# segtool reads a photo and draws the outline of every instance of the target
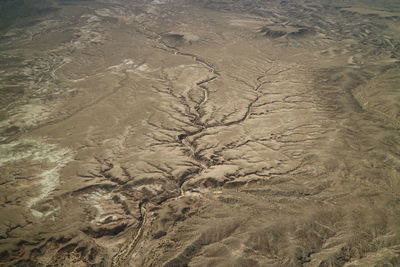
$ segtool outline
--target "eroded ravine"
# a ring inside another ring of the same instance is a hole
[[[258,104],[258,107],[268,104],[271,104],[275,102],[258,103],[262,95],[260,91],[264,85],[271,82],[262,80],[268,78],[269,71],[273,70],[273,66],[255,78],[255,83],[253,86],[245,82],[243,83],[254,95],[241,111],[237,111],[240,113],[239,118],[213,123],[203,123],[201,122],[205,114],[202,110],[207,103],[209,95],[208,83],[217,79],[220,75],[214,68],[212,64],[204,60],[199,60],[199,57],[193,54],[184,53],[175,47],[167,45],[163,42],[160,34],[151,31],[143,26],[144,31],[146,36],[164,47],[166,51],[179,56],[186,56],[192,58],[194,61],[203,65],[212,73],[216,75],[206,79],[203,79],[195,83],[196,87],[203,92],[203,96],[194,107],[195,113],[185,114],[191,116],[191,126],[198,128],[195,130],[186,130],[181,134],[176,137],[181,145],[185,147],[186,154],[198,167],[183,174],[175,179],[178,183],[180,195],[165,199],[159,203],[160,206],[167,202],[172,202],[177,199],[182,198],[187,192],[193,190],[190,188],[185,188],[185,184],[191,180],[201,175],[208,169],[221,164],[220,162],[212,160],[201,155],[202,150],[199,150],[197,140],[201,137],[205,135],[204,133],[211,129],[221,127],[228,127],[238,125],[244,122],[250,117],[253,107]],[[135,237],[129,245],[125,245],[119,253],[114,258],[113,262],[115,266],[128,263],[130,255],[139,241],[138,239],[146,227],[146,223],[142,222],[139,226]],[[184,96],[175,94],[172,88],[163,89],[153,88],[159,93],[171,96],[177,100],[177,102],[185,107],[190,107],[190,103],[186,102]],[[290,70],[290,68],[277,71],[271,74],[271,76],[278,75]],[[301,164],[285,173],[287,174],[296,170],[302,165]],[[268,60],[268,62],[273,64],[273,61]],[[239,78],[235,77],[234,78],[242,82]],[[223,186],[223,183],[218,185]]]
[[[205,115],[203,110],[208,100],[210,92],[207,86],[208,83],[217,80],[220,75],[215,69],[212,64],[203,59],[199,59],[199,56],[193,54],[181,52],[178,48],[166,44],[162,39],[161,35],[143,26],[141,32],[150,39],[155,41],[163,47],[159,48],[178,56],[183,56],[192,58],[195,62],[207,68],[214,76],[195,82],[196,88],[203,92],[203,96],[194,107],[195,113],[184,115],[191,115],[191,123],[197,130],[186,130],[177,136],[180,144],[186,148],[187,156],[199,166],[197,169],[191,170],[183,174],[175,179],[178,183],[180,194],[174,197],[165,199],[159,205],[170,202],[185,196],[186,191],[190,191],[193,189],[185,188],[185,184],[191,180],[202,174],[208,169],[221,164],[220,162],[206,158],[201,155],[202,150],[197,149],[199,145],[196,141],[199,137],[204,136],[205,132],[213,128],[222,127],[228,127],[238,125],[246,121],[252,112],[253,106],[257,104],[262,95],[260,91],[264,85],[271,82],[262,80],[268,77],[268,73],[274,68],[272,67],[262,73],[255,78],[255,83],[253,86],[248,83],[244,82],[244,86],[249,87],[248,89],[255,94],[242,111],[238,111],[243,114],[238,118],[220,122],[212,123],[202,123],[203,116]],[[134,247],[139,242],[138,237],[144,230],[146,223],[142,222],[139,226],[136,236],[129,245],[124,246],[118,254],[114,258],[113,263],[116,267],[118,264],[126,264],[129,259],[129,254],[133,253]],[[158,93],[169,95],[176,99],[179,103],[185,107],[189,107],[190,103],[186,102],[184,96],[175,94],[172,88],[161,89],[155,88]],[[284,69],[271,74],[271,76],[278,75],[291,69]],[[267,60],[268,62],[273,64],[273,61]],[[297,166],[293,171],[300,167]],[[265,105],[265,102],[259,106]],[[235,79],[241,80],[234,76]],[[223,187],[223,184],[218,185]]]

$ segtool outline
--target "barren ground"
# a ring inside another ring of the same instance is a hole
[[[0,1],[0,234],[0,266],[191,266],[400,266],[400,3],[396,0],[375,1],[361,0],[328,1],[324,0],[155,0],[40,1],[17,5],[10,1]]]

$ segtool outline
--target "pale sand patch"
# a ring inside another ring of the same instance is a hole
[[[124,59],[122,62],[122,63],[108,67],[108,69],[112,71],[112,73],[116,73],[118,74],[122,72],[132,72],[136,73],[145,72],[149,72],[153,71],[148,65],[144,63],[142,64],[136,64],[134,60],[130,59]]]
[[[33,127],[44,121],[49,118],[56,104],[51,105],[47,106],[37,103],[28,103],[30,104],[23,105],[11,110],[8,115],[6,120],[0,121],[0,129],[5,129],[9,127],[15,126],[23,130]],[[0,141],[4,141],[7,137],[0,137]]]
[[[0,159],[0,166],[10,163],[17,162],[23,160],[29,160],[35,162],[39,162],[48,166],[50,166],[37,175],[38,179],[35,183],[35,186],[39,187],[39,195],[28,200],[26,204],[27,208],[31,210],[33,216],[40,217],[49,215],[53,212],[51,210],[45,214],[35,209],[34,206],[39,202],[49,196],[57,187],[60,183],[60,170],[70,162],[73,158],[73,154],[69,148],[60,148],[53,144],[46,143],[45,140],[23,139],[6,144],[0,145],[0,154],[3,155]]]

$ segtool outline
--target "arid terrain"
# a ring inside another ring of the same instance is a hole
[[[400,266],[400,2],[396,0],[128,0],[0,0],[0,266],[77,266],[197,267],[288,266]]]

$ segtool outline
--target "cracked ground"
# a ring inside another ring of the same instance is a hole
[[[325,0],[157,0],[153,1],[129,0],[57,1],[43,0],[39,1],[0,1],[0,266],[151,266],[177,267],[224,266],[400,266],[400,64],[400,3],[395,0],[374,1],[364,0],[329,1]]]

